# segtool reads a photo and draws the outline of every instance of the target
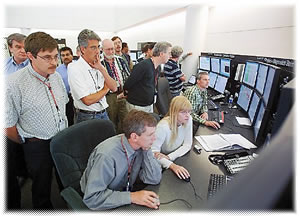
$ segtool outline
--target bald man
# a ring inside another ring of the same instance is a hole
[[[121,57],[115,55],[114,44],[112,40],[108,39],[104,39],[102,42],[103,57],[105,58],[101,62],[107,70],[109,74],[117,83],[118,90],[115,92],[108,92],[106,96],[107,102],[109,105],[108,109],[107,109],[110,120],[114,123],[118,133],[122,133],[122,126],[123,120],[127,113],[126,105],[126,101],[123,94],[123,86],[128,77],[130,73],[126,63]]]

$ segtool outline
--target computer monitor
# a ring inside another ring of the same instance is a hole
[[[210,71],[210,57],[202,56],[200,56],[199,59],[199,68],[203,70]]]
[[[218,75],[216,73],[210,72],[209,75],[210,80],[209,85],[209,87],[214,88],[215,86],[215,85],[217,78]]]
[[[244,83],[252,87],[256,86],[255,85],[257,75],[258,71],[259,64],[254,62],[246,62],[246,63],[243,79],[243,83]]]
[[[193,85],[196,84],[196,76],[195,75],[191,75],[191,76],[188,81],[188,83]]]
[[[253,92],[253,94],[249,108],[248,113],[249,118],[251,123],[253,124],[257,110],[260,100],[260,99],[259,95],[255,92]]]
[[[252,94],[253,90],[249,88],[244,85],[241,85],[240,91],[239,94],[237,103],[243,110],[247,112],[250,101]]]
[[[136,57],[137,53],[135,52],[130,52],[129,54],[132,61],[136,61],[137,59],[137,55]]]
[[[217,78],[216,83],[214,89],[220,93],[222,93],[223,94],[225,90],[228,78],[223,76],[218,75]]]
[[[220,59],[218,58],[211,58],[211,71],[216,73],[220,73]]]
[[[266,107],[270,108],[272,107],[274,102],[276,99],[279,89],[279,77],[280,71],[274,66],[269,66],[268,74],[266,82],[265,81],[265,86],[263,95],[263,99],[266,105]]]
[[[266,109],[264,104],[262,100],[261,103],[260,103],[257,116],[253,125],[255,142],[257,146],[259,146],[263,144],[266,138],[266,135],[268,131],[268,127],[270,114],[270,111]]]
[[[263,95],[264,91],[264,89],[266,81],[268,69],[269,67],[267,65],[263,64],[259,64],[259,68],[257,76],[255,88],[260,94],[261,95]]]
[[[226,77],[230,77],[230,72],[231,60],[229,59],[221,59],[220,66],[220,74],[226,76]]]

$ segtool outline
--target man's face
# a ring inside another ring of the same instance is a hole
[[[64,50],[66,51],[63,51],[60,53],[61,59],[63,63],[63,64],[67,65],[72,62],[73,56],[72,56],[70,51],[68,50]]]
[[[107,43],[103,44],[103,52],[104,56],[108,59],[113,59],[114,57],[114,44],[111,42],[105,42]]]
[[[18,42],[14,40],[12,41],[12,45],[13,46],[9,47],[10,52],[13,54],[15,61],[19,63],[24,62],[27,58],[27,57],[24,47],[24,41],[20,42]]]
[[[146,53],[146,57],[149,58],[151,58],[153,55],[153,49],[148,49]]]
[[[122,43],[120,39],[118,37],[117,39],[113,41],[114,45],[114,50],[115,48],[116,53],[120,53],[122,48]]]
[[[198,80],[197,81],[198,86],[203,89],[204,89],[208,88],[209,82],[210,80],[208,75],[202,75],[200,79]]]
[[[141,149],[146,150],[150,149],[152,145],[155,140],[155,131],[156,127],[147,127],[147,126],[145,127],[146,131],[144,132],[139,136],[137,136],[137,142]]]
[[[85,47],[82,47],[83,54],[82,55],[85,60],[89,63],[95,62],[97,59],[97,55],[98,57],[100,52],[99,45],[99,41],[97,40],[90,40],[88,41],[88,45],[85,49]]]
[[[162,62],[163,64],[167,63],[171,55],[171,48],[170,46],[167,50],[167,52],[165,53],[162,52],[161,54]]]
[[[52,51],[47,50],[45,51],[41,51],[37,54],[36,58],[29,52],[28,51],[28,56],[32,62],[33,69],[41,75],[45,77],[48,77],[48,75],[55,73],[56,68],[58,60],[58,51],[56,48]]]

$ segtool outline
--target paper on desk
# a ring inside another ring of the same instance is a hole
[[[256,146],[240,134],[220,134],[221,137],[228,142],[231,146],[236,145],[238,145],[244,148],[249,149],[253,148],[257,148]]]
[[[244,125],[251,126],[251,123],[249,118],[240,117],[236,117],[237,121],[239,124],[240,125]]]

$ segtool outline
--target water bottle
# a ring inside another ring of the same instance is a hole
[[[228,108],[232,108],[233,99],[233,95],[230,95],[228,102]]]

